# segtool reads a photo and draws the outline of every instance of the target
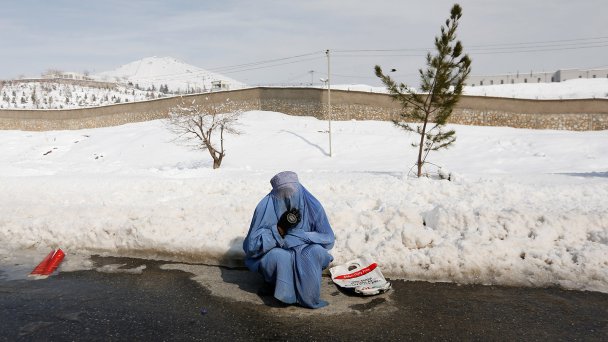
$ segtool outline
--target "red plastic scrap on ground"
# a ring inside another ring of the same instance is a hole
[[[33,275],[42,275],[45,270],[49,262],[55,253],[53,249],[34,269],[30,274]]]
[[[65,257],[65,253],[60,249],[54,250],[49,253],[40,264],[39,263],[29,275],[42,276],[47,276],[53,273]]]

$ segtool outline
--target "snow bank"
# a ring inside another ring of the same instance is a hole
[[[0,139],[5,151],[0,159],[0,241],[6,248],[48,251],[48,247],[61,247],[68,253],[97,253],[223,264],[238,264],[243,258],[241,245],[257,202],[270,190],[269,179],[277,172],[290,168],[299,173],[302,183],[324,204],[337,238],[333,253],[337,264],[366,253],[373,255],[387,275],[407,279],[524,286],[560,286],[565,288],[608,292],[608,157],[604,150],[608,132],[533,131],[508,128],[454,126],[460,136],[454,148],[436,154],[433,161],[452,170],[455,181],[407,178],[404,171],[414,162],[415,150],[407,144],[412,137],[385,122],[334,122],[333,158],[327,156],[326,122],[306,117],[291,117],[277,113],[248,112],[241,121],[242,135],[227,138],[227,156],[221,169],[211,170],[208,156],[174,144],[161,121],[79,131],[32,132],[2,131]]]

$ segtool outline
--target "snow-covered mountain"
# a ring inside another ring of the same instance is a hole
[[[190,91],[201,92],[211,89],[213,81],[220,81],[228,86],[228,89],[235,89],[242,88],[244,84],[236,80],[230,78],[183,62],[171,57],[149,57],[126,64],[112,71],[101,72],[92,76],[96,80],[103,81],[125,83],[131,83],[145,89],[153,86],[156,90],[163,86],[168,86],[170,92],[186,92]]]

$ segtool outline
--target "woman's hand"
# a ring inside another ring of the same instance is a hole
[[[285,236],[286,232],[281,226],[277,225],[277,229],[279,234],[282,238]]]

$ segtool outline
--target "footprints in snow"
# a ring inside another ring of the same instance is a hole
[[[46,156],[50,154],[55,150],[58,150],[58,147],[52,147],[52,148],[41,155]],[[104,155],[95,153],[93,156],[94,159],[97,160],[104,157]],[[76,140],[72,142],[75,144],[76,144],[83,140]],[[90,137],[90,135],[82,135],[85,139]],[[53,139],[54,141],[57,139]]]
[[[52,151],[57,149],[57,147],[53,147],[52,149],[44,153],[43,156],[45,156],[51,153],[52,153]]]

